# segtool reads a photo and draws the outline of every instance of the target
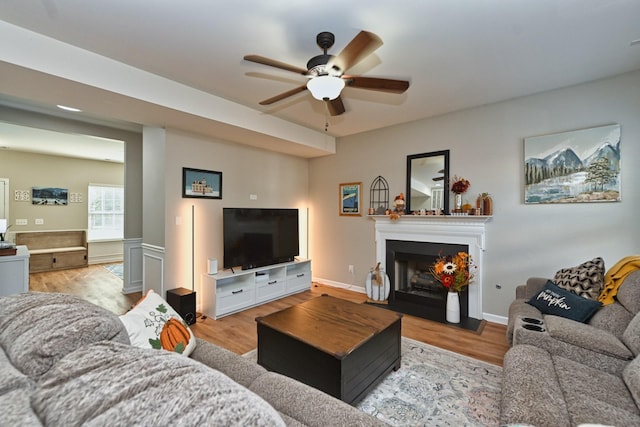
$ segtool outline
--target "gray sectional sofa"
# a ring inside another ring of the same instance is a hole
[[[208,425],[276,426],[379,426],[386,425],[337,399],[289,378],[270,372],[251,361],[222,348],[198,339],[196,347],[189,357],[166,351],[140,348],[130,345],[127,332],[117,315],[70,295],[27,293],[0,298],[0,425],[49,425],[53,426],[102,425],[159,425],[199,426]]]
[[[618,426],[640,426],[640,271],[635,271],[627,276],[619,288],[614,303],[599,308],[585,323],[554,315],[544,314],[527,302],[536,296],[547,283],[547,279],[532,278],[516,289],[516,300],[510,305],[507,338],[513,345],[504,358],[501,410],[501,424],[526,424],[538,426],[575,426],[588,423]]]

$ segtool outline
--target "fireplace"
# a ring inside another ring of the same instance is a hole
[[[420,216],[406,215],[397,220],[392,220],[387,216],[371,216],[375,223],[376,251],[377,259],[385,269],[391,282],[391,291],[389,299],[389,306],[398,311],[438,321],[444,321],[446,309],[445,302],[446,292],[441,285],[435,286],[428,276],[428,268],[441,253],[454,255],[459,251],[464,251],[469,253],[478,267],[474,280],[461,294],[461,324],[478,322],[483,319],[482,310],[482,257],[485,245],[485,223],[490,217],[462,216]]]
[[[386,263],[385,268],[391,283],[391,289],[388,301],[390,308],[405,313],[440,322],[445,322],[447,289],[431,275],[430,269],[437,257],[441,254],[453,255],[461,251],[468,252],[468,246],[466,245],[426,242],[386,240]],[[461,319],[468,318],[468,292],[462,292],[460,295]]]

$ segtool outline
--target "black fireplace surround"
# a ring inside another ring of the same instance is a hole
[[[389,277],[391,290],[388,300],[389,308],[399,312],[439,322],[446,323],[446,299],[447,289],[434,279],[428,271],[439,256],[454,255],[460,252],[469,252],[468,245],[426,242],[386,240],[386,271]],[[468,317],[468,291],[466,287],[460,294],[460,327],[476,330],[479,321]]]

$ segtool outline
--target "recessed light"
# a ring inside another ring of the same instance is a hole
[[[69,111],[72,112],[80,112],[83,111],[77,108],[66,106],[58,104],[57,107],[63,110]]]

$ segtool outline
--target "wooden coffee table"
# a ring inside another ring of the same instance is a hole
[[[291,377],[349,403],[354,403],[362,398],[392,370],[397,370],[401,363],[401,314],[381,308],[352,302],[324,295],[263,317],[256,318],[258,335],[258,363],[267,369]]]

